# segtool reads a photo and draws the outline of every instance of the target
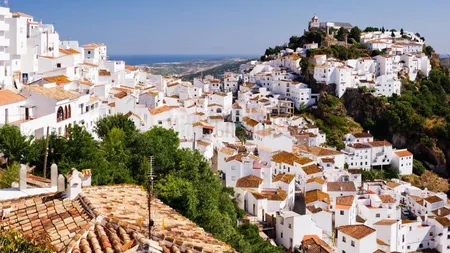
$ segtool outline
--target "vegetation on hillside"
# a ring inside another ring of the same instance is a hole
[[[131,121],[125,115],[116,115],[103,118],[96,125],[96,132],[103,139],[96,141],[82,126],[76,125],[69,129],[67,138],[51,135],[47,171],[52,163],[58,164],[61,173],[66,173],[73,167],[79,169],[91,168],[93,177],[92,182],[97,185],[128,183],[146,185],[149,166],[147,158],[151,154],[154,160],[155,184],[155,190],[158,197],[164,202],[212,234],[217,238],[229,244],[240,252],[284,252],[278,248],[273,246],[254,233],[255,226],[237,226],[237,219],[242,217],[246,213],[237,207],[233,199],[233,189],[224,187],[217,175],[213,173],[207,161],[197,150],[179,149],[179,140],[176,132],[159,127],[155,127],[144,133],[139,132]],[[16,127],[5,125],[0,130],[8,136],[1,136],[3,140],[15,139],[7,146],[0,142],[0,146],[6,155],[12,152],[8,149],[15,150],[20,149],[23,154],[19,157],[14,157],[14,161],[29,164],[36,167],[35,172],[42,174],[45,145],[45,139],[38,139],[31,142],[24,138]]]

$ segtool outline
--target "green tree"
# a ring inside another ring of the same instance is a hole
[[[348,30],[342,27],[337,31],[335,38],[340,41],[344,41],[345,39],[345,35],[349,33]]]
[[[391,37],[394,38],[395,38],[395,34],[394,31],[391,31]]]
[[[247,139],[247,137],[245,131],[242,127],[243,126],[238,126],[237,128],[236,126],[235,134],[237,138],[241,141],[241,143],[245,144]]]
[[[418,160],[414,159],[413,162],[413,173],[419,176],[421,176],[426,170],[426,169],[422,162]]]
[[[431,57],[432,54],[435,53],[435,50],[429,45],[426,46],[425,44],[423,47],[423,52],[429,57]]]
[[[384,34],[386,30],[384,27],[384,25],[381,29],[382,33]]]
[[[115,114],[117,115],[113,115],[106,117],[102,118],[98,120],[95,126],[94,130],[100,138],[102,138],[108,134],[111,130],[113,128],[118,128],[123,130],[127,136],[135,133],[138,131],[136,128],[135,124],[130,120],[129,120],[127,116],[123,114]]]
[[[402,27],[400,30],[400,34],[403,36],[404,35],[404,31]]]
[[[7,160],[7,164],[11,164],[14,162],[23,162],[30,144],[31,139],[26,137],[22,135],[19,128],[15,126],[13,126],[6,124],[0,128],[0,153],[3,153],[3,157]]]
[[[364,29],[364,32],[371,32],[380,31],[380,29],[375,27],[369,27],[371,26],[367,27]]]
[[[20,164],[18,163],[14,163],[10,165],[9,165],[6,169],[1,175],[0,184],[0,188],[10,188],[12,183],[15,182],[19,182],[19,176]]]
[[[104,155],[104,159],[103,163],[109,167],[105,170],[101,172],[101,177],[98,183],[101,184],[112,184],[129,183],[133,183],[134,181],[131,176],[130,170],[127,165],[129,164],[130,160],[130,150],[127,149],[125,145],[126,141],[125,140],[126,136],[124,130],[117,128],[112,128],[110,132],[106,135],[100,147]]]
[[[357,26],[353,27],[350,31],[349,38],[353,38],[355,41],[359,43],[360,42],[361,30],[357,27],[359,26]]]
[[[147,148],[143,151],[148,155],[152,155],[154,160],[155,171],[159,173],[167,173],[172,170],[176,167],[176,162],[174,158],[177,154],[180,141],[176,132],[172,129],[168,130],[162,127],[154,127],[142,135],[143,145]]]

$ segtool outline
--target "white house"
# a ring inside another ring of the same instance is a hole
[[[351,253],[363,253],[376,252],[378,248],[376,238],[376,230],[372,228],[365,225],[345,225],[337,228],[338,232],[337,241],[337,251],[344,253],[348,252]]]
[[[391,165],[394,168],[399,169],[401,175],[409,175],[413,173],[413,154],[404,148],[403,150],[395,150],[393,153]]]

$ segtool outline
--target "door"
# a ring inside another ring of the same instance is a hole
[[[25,120],[29,120],[29,109],[27,106],[25,109]]]
[[[262,209],[262,221],[265,222],[265,211],[266,210]]]

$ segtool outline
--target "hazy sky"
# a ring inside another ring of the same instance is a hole
[[[9,7],[14,11],[20,11],[34,16],[37,20],[42,19],[44,23],[53,23],[60,35],[61,40],[71,39],[78,40],[82,43],[93,42],[106,42],[110,54],[252,54],[259,55],[263,53],[265,48],[286,42],[293,35],[301,36],[311,17],[316,13],[322,21],[334,21],[349,22],[362,28],[369,26],[392,28],[418,32],[440,53],[445,53],[450,50],[450,0],[382,0],[372,1],[348,0],[177,0],[9,0]]]

